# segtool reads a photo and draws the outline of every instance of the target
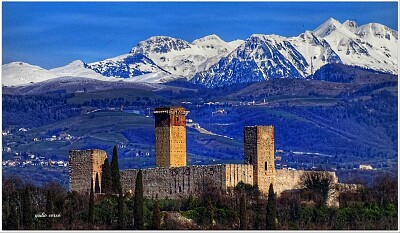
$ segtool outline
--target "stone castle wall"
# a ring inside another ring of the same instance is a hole
[[[69,153],[69,161],[70,191],[75,191],[84,193],[90,191],[91,181],[95,182],[96,174],[97,173],[99,177],[99,182],[101,182],[101,168],[107,156],[106,152],[101,150],[71,150]]]
[[[100,191],[101,193],[101,186],[102,178],[101,180],[102,174],[102,167],[106,158],[107,158],[107,154],[105,151],[101,150],[91,150],[92,152],[92,176],[93,182],[96,182],[96,175],[97,173],[99,183]],[[94,186],[95,188],[95,185]]]
[[[225,194],[231,191],[239,182],[243,182],[247,184],[254,185],[254,172],[255,166],[250,164],[225,164],[221,165],[214,165],[192,166],[171,168],[165,167],[143,169],[144,196],[154,198],[178,198],[191,194],[197,196],[204,191],[214,186],[214,190]],[[98,173],[100,185],[101,185],[101,167],[104,161],[107,156],[105,152],[100,150],[73,150],[69,152],[70,170],[70,191],[77,191],[83,193],[89,192],[91,178],[95,179],[96,173]],[[293,170],[275,170],[275,180],[274,191],[279,195],[286,190],[300,189],[300,177],[305,173],[311,171]],[[139,170],[121,170],[121,181],[123,192],[127,192],[134,193],[136,177]],[[333,175],[337,188],[339,192],[345,189],[358,188],[355,186],[339,184],[335,172],[328,172]],[[331,205],[336,205],[337,194],[334,192],[330,201]]]
[[[253,170],[254,166],[249,164],[227,164],[223,165],[220,165],[225,167],[225,175],[226,173],[225,180],[226,184],[224,188],[225,191],[231,191],[238,183],[242,181],[243,182],[252,185],[254,185],[253,180],[254,172]]]
[[[168,197],[171,198],[176,198],[189,195],[199,195],[205,190],[212,188],[219,192],[224,193],[232,189],[241,181],[247,183],[252,184],[253,165],[237,164],[226,164],[224,165],[188,166],[187,167],[167,168],[155,168],[143,169],[144,196],[155,198],[155,197],[162,198]],[[121,183],[124,192],[134,193],[136,176],[139,170],[121,170]]]
[[[279,196],[283,191],[287,190],[300,189],[300,177],[305,173],[310,172],[312,171],[296,170],[285,170],[281,169],[283,170],[276,170],[276,173],[274,190],[277,194]],[[335,172],[326,172],[332,174],[334,178],[334,183],[338,183],[338,179]]]

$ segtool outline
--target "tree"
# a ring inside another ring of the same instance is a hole
[[[109,163],[108,158],[106,158],[102,167],[101,184],[101,192],[104,193],[108,194],[111,193],[112,180],[111,175],[111,169]]]
[[[276,199],[273,187],[273,186],[272,182],[269,187],[268,200],[267,199],[266,214],[266,229],[269,230],[276,230],[277,228],[277,222],[276,203]]]
[[[110,170],[111,170],[112,190],[113,193],[118,193],[121,186],[120,179],[120,173],[119,169],[118,156],[117,148],[118,147],[114,146]]]
[[[316,202],[320,205],[324,205],[328,199],[329,195],[329,193],[333,185],[334,179],[333,175],[331,173],[318,171],[313,171],[309,172],[305,172],[300,178],[300,183],[303,188],[307,190],[313,194]]]
[[[2,229],[8,229],[8,219],[10,212],[10,198],[7,193],[6,195],[3,191],[2,202]],[[4,187],[3,185],[3,189],[4,191]]]
[[[154,202],[153,209],[152,224],[151,229],[154,230],[160,230],[161,228],[161,219],[160,208],[158,200],[155,200]]]
[[[139,230],[144,230],[144,212],[143,207],[144,209],[143,192],[143,191],[142,170],[139,170],[136,179],[135,187],[134,206],[134,229]]]
[[[385,174],[377,176],[374,180],[374,184],[371,189],[371,192],[379,207],[386,207],[391,203],[396,203],[398,196],[398,187],[397,178],[393,177],[390,177],[390,175],[386,173]]]
[[[23,210],[22,209],[23,218],[22,216],[23,224],[25,227],[25,229],[32,229],[33,219],[33,215],[31,197],[31,193],[29,188],[27,186],[24,191],[22,202],[23,204],[22,206]]]
[[[252,194],[252,196],[254,199],[255,204],[253,208],[254,212],[254,216],[253,225],[254,230],[260,230],[264,229],[264,217],[262,205],[260,199],[260,192],[257,185],[256,185],[254,190]]]
[[[65,198],[64,206],[63,210],[64,209],[63,215],[66,222],[67,227],[66,230],[71,230],[75,220],[79,218],[78,216],[77,218],[77,212],[80,208],[79,201],[79,197],[77,192],[75,191],[71,192],[68,192]]]
[[[47,190],[46,201],[46,215],[53,214],[54,210],[53,196],[51,190]],[[53,218],[46,218],[46,227],[47,229],[51,229],[53,225]]]
[[[100,189],[99,180],[98,173],[96,173],[95,182],[95,187],[94,192],[96,193],[100,193]]]
[[[118,200],[118,218],[117,222],[118,226],[118,230],[123,230],[124,228],[124,204],[122,188],[120,188]]]
[[[210,228],[210,230],[214,228],[213,227],[215,224],[215,213],[216,211],[214,205],[212,203],[211,198],[209,198],[207,204],[207,215]]]
[[[240,211],[240,230],[247,230],[247,225],[248,225],[247,221],[247,217],[246,202],[245,196],[243,193],[240,198],[239,213]]]
[[[89,224],[93,224],[94,222],[94,196],[93,183],[93,179],[91,179],[91,183],[90,196],[89,203],[88,218],[88,222]]]
[[[10,205],[10,213],[8,219],[9,219],[8,228],[10,230],[19,230],[20,228],[20,221],[18,207],[16,204],[12,203]]]

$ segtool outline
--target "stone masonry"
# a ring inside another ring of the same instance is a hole
[[[75,191],[84,193],[86,192],[90,192],[91,183],[89,182],[93,181],[93,187],[95,187],[96,175],[98,175],[99,183],[100,188],[101,186],[101,181],[102,167],[107,156],[106,151],[93,149],[91,150],[73,150],[69,151],[69,167],[70,183],[69,187],[70,191]]]
[[[178,107],[165,107],[163,108],[156,108],[154,112],[155,120],[155,127],[156,141],[155,145],[156,155],[156,167],[179,167],[186,166],[186,115],[189,113],[184,108]]]
[[[274,126],[251,126],[249,127],[245,127],[244,132],[244,163],[254,165],[253,174],[254,172],[254,185],[258,185],[259,190],[264,194],[267,194],[271,183],[275,186],[275,178],[274,145]]]
[[[149,197],[166,198],[176,198],[189,195],[198,195],[210,187],[216,187],[217,191],[221,193],[226,193],[232,190],[240,181],[251,184],[253,183],[252,177],[253,171],[253,165],[237,164],[228,164],[222,165],[217,165],[190,166],[171,168],[160,167],[147,169],[143,169],[143,173],[144,195]],[[139,170],[123,170],[121,173],[121,182],[124,192],[133,193],[135,188],[135,180]]]

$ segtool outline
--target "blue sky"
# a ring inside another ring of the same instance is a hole
[[[88,63],[128,53],[131,48],[141,41],[155,35],[165,35],[179,38],[189,41],[212,34],[216,34],[226,41],[238,39],[245,39],[252,34],[278,34],[284,36],[296,36],[305,31],[314,29],[331,17],[343,22],[348,19],[356,21],[360,25],[372,22],[377,22],[398,30],[398,7],[397,2],[147,2],[121,2],[115,3],[103,2],[2,2],[2,63],[6,64],[14,61],[22,61],[48,69],[65,65],[74,60],[80,59]]]

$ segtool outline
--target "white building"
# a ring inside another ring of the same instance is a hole
[[[359,165],[359,169],[364,170],[373,170],[372,166],[371,165],[361,164]]]

